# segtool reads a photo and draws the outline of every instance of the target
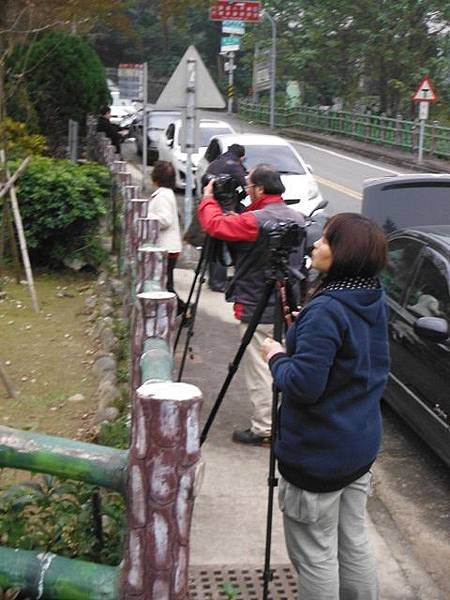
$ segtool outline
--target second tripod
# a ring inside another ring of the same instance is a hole
[[[206,280],[206,272],[209,264],[217,253],[217,247],[221,242],[207,235],[195,271],[194,277],[183,312],[181,316],[181,320],[174,343],[174,351],[175,353],[183,328],[187,327],[186,337],[177,379],[177,381],[181,381],[188,352],[192,354],[191,339],[194,334],[194,328],[202,287]]]

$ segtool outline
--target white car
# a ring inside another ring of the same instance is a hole
[[[249,134],[218,135],[212,138],[203,156],[199,161],[196,172],[196,192],[200,195],[201,187],[201,178],[206,172],[209,164],[233,144],[239,144],[245,147],[244,165],[248,172],[260,163],[269,164],[278,170],[286,190],[283,196],[284,201],[292,208],[299,211],[308,216],[314,211],[323,200],[321,193],[309,166],[303,160],[291,144],[278,136],[247,133]]]
[[[174,165],[176,173],[176,189],[185,189],[186,173],[186,163],[187,155],[182,150],[183,135],[182,120],[178,119],[168,125],[166,130],[161,136],[158,143],[159,159],[171,162]],[[197,164],[203,155],[210,140],[214,136],[225,134],[234,134],[234,130],[228,123],[219,120],[205,119],[200,119],[198,123],[197,140],[197,144],[198,148],[197,152],[192,154],[193,171],[195,175]]]

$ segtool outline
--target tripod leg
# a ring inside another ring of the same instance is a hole
[[[270,566],[271,556],[272,529],[273,517],[274,491],[278,484],[278,480],[275,473],[276,465],[276,460],[274,450],[274,445],[276,436],[279,398],[279,392],[274,382],[273,386],[272,407],[271,442],[269,462],[268,485],[268,498],[266,526],[265,561],[263,573],[263,600],[268,600],[269,585],[273,578],[273,571]],[[278,290],[276,305],[274,329],[274,340],[282,342],[283,318],[283,309],[280,290]]]
[[[229,366],[229,372],[220,390],[217,398],[205,424],[200,437],[200,445],[202,445],[206,439],[210,428],[219,409],[223,399],[234,376],[247,346],[251,339],[255,330],[259,323],[275,285],[275,281],[268,281],[265,286],[262,296],[256,308],[251,320],[243,337],[239,348],[232,363]]]
[[[201,253],[199,260],[196,267],[194,278],[188,296],[187,300],[182,313],[182,317],[174,344],[174,353],[176,350],[177,346],[181,333],[183,327],[186,321],[187,315],[193,294],[199,277],[203,267],[204,262],[208,253],[209,238],[207,238],[203,247]]]
[[[196,297],[192,309],[191,318],[187,332],[186,339],[181,362],[177,380],[179,382],[182,376],[184,368],[191,339],[193,335],[193,331],[202,287],[205,281],[205,277],[206,271],[208,264],[208,252],[206,252],[201,271],[199,278],[199,284],[197,288]]]

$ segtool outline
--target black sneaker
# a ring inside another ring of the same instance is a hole
[[[267,445],[271,443],[271,436],[260,436],[252,432],[250,428],[242,431],[234,431],[232,435],[232,440],[235,442],[250,445],[259,446],[263,445]]]

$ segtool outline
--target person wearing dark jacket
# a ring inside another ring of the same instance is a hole
[[[117,154],[121,154],[121,147],[122,137],[119,132],[119,128],[114,124],[110,122],[111,110],[109,106],[106,105],[101,107],[100,111],[100,115],[97,122],[96,131],[99,132],[103,132],[111,141],[111,143],[115,146]]]
[[[244,189],[246,185],[246,171],[242,161],[245,156],[245,147],[239,144],[231,144],[227,151],[222,154],[210,163],[206,172],[207,175],[218,175],[227,174],[233,177],[237,184]],[[217,260],[210,260],[208,267],[208,285],[211,290],[221,292],[225,292],[227,285],[227,267]]]
[[[380,402],[389,372],[389,358],[386,303],[377,276],[386,263],[386,240],[383,231],[372,221],[358,214],[344,213],[333,216],[325,227],[322,238],[313,245],[312,266],[322,274],[322,280],[286,335],[286,348],[271,339],[265,339],[261,353],[269,365],[275,384],[282,394],[275,448],[280,473],[279,502],[283,515],[286,542],[289,555],[299,576],[299,597],[303,600],[334,600],[350,598],[354,600],[376,600],[378,596],[376,565],[370,546],[365,519],[366,500],[370,487],[370,470],[379,450],[382,432]]]
[[[204,196],[198,208],[198,215],[201,226],[210,236],[229,242],[235,265],[235,274],[228,287],[226,294],[227,301],[234,302],[235,317],[241,322],[240,330],[243,335],[262,295],[265,286],[268,261],[268,243],[263,231],[263,225],[269,221],[273,223],[292,221],[303,226],[304,218],[302,214],[288,207],[280,195],[285,191],[279,174],[273,167],[266,165],[259,165],[248,175],[246,188],[252,203],[240,214],[223,212],[219,204],[213,197],[213,181],[205,187]],[[250,428],[233,432],[233,440],[240,443],[256,445],[270,443],[271,429],[272,382],[269,370],[260,354],[260,347],[266,336],[272,334],[274,319],[275,294],[272,295],[244,355],[243,362],[244,373],[253,409]],[[291,264],[298,269],[303,261],[303,244],[299,244],[290,255]]]

